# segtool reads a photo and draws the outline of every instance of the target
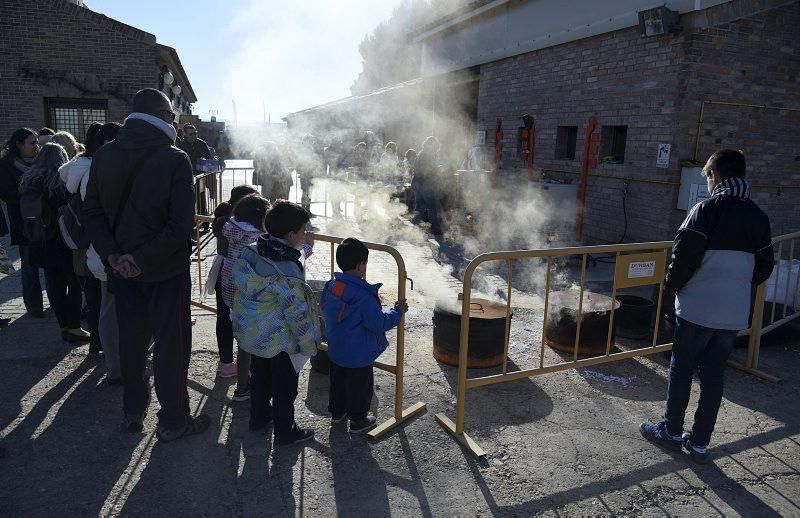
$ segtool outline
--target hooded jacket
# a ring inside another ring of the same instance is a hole
[[[59,168],[59,174],[67,189],[72,194],[80,193],[81,200],[85,199],[92,159],[85,156],[80,156],[71,160]],[[86,265],[94,278],[104,282],[108,280],[103,263],[93,246],[91,244],[86,252]]]
[[[194,224],[194,200],[192,168],[186,153],[174,147],[174,130],[169,124],[136,118],[134,113],[125,122],[116,139],[100,148],[94,155],[83,209],[84,224],[94,247],[104,262],[110,254],[131,254],[142,273],[133,280],[143,282],[156,282],[168,279],[189,270],[190,239]],[[121,200],[129,174],[134,174],[129,200]],[[136,163],[142,163],[138,171],[130,170]]]
[[[260,357],[271,358],[282,352],[312,356],[316,354],[317,347],[321,342],[321,331],[319,307],[311,290],[305,282],[305,274],[299,262],[300,252],[292,248],[285,242],[272,237],[262,236],[256,244],[244,247],[234,262],[232,276],[235,289],[231,311],[233,333],[240,347],[245,351]]]
[[[85,198],[91,163],[91,157],[79,156],[71,160],[59,168],[59,174],[67,189],[72,194],[80,192],[81,198]]]
[[[333,280],[327,283],[321,297],[321,308],[324,319],[328,346],[328,355],[333,362],[342,367],[353,368],[369,366],[385,351],[389,344],[385,333],[399,324],[403,313],[394,309],[383,311],[378,294],[381,284],[369,284],[364,279],[344,273],[336,272]]]
[[[749,183],[743,178],[729,178],[716,186],[711,197],[694,206],[681,226],[674,240],[671,263],[667,271],[666,286],[676,292],[675,309],[678,317],[698,325],[714,329],[739,330],[748,328],[751,302],[751,289],[769,278],[775,263],[770,232],[770,222],[766,214],[750,199]]]
[[[236,221],[235,218],[231,218],[222,228],[222,233],[227,243],[226,250],[226,254],[224,258],[220,276],[222,290],[221,293],[223,299],[229,308],[233,303],[233,297],[235,289],[232,277],[233,266],[234,262],[239,256],[243,248],[256,242],[263,232],[259,230],[249,223]]]

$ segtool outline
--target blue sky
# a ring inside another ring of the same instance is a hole
[[[232,119],[232,99],[236,101],[239,123],[262,122],[264,106],[274,122],[289,113],[349,95],[349,87],[362,68],[357,47],[364,35],[389,16],[397,0],[179,0],[167,1],[145,0],[84,0],[88,8],[156,35],[159,42],[176,48],[199,100],[195,105],[195,113],[207,120],[211,110],[217,110],[219,118]]]

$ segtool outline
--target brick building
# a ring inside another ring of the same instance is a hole
[[[7,136],[15,129],[22,126],[37,128],[44,126],[70,131],[81,141],[91,121],[122,121],[130,112],[130,103],[135,92],[144,87],[160,88],[171,97],[175,111],[181,114],[191,114],[191,106],[197,99],[175,49],[157,43],[155,36],[90,10],[79,1],[55,0],[42,0],[27,2],[0,0],[0,123],[0,135]]]
[[[672,31],[657,36],[645,37],[638,17],[654,5],[644,0],[572,1],[544,0],[478,1],[418,30],[412,37],[423,45],[423,79],[439,92],[421,104],[437,113],[436,121],[456,120],[470,133],[484,134],[486,151],[491,154],[496,119],[503,120],[503,175],[521,177],[527,172],[518,154],[518,129],[525,113],[535,117],[535,164],[549,179],[579,181],[586,125],[592,113],[598,116],[601,163],[589,172],[584,241],[593,242],[637,241],[670,239],[686,214],[689,172],[681,173],[693,160],[704,161],[712,151],[724,147],[742,148],[747,154],[750,179],[754,182],[754,198],[770,215],[775,235],[800,229],[800,134],[796,129],[800,124],[800,2],[780,0],[678,0],[665,2],[677,15]],[[452,99],[455,93],[475,99],[457,103],[458,116],[442,108],[440,99]],[[447,134],[441,123],[426,119],[418,133]],[[658,152],[664,143],[671,147],[668,160],[657,167]]]

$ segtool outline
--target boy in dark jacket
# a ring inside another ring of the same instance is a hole
[[[335,272],[335,278],[327,283],[322,295],[321,305],[328,342],[330,362],[330,384],[329,409],[334,423],[340,423],[346,415],[350,419],[350,433],[360,433],[375,426],[376,418],[368,413],[373,395],[373,362],[389,347],[385,333],[398,325],[408,307],[405,300],[397,301],[391,310],[383,312],[378,294],[381,284],[370,285],[365,279],[369,249],[360,241],[353,238],[346,238],[336,250],[337,264],[343,273]]]
[[[642,423],[639,430],[645,438],[663,447],[680,451],[683,446],[695,461],[704,462],[708,459],[708,447],[722,399],[724,371],[738,331],[748,327],[751,302],[751,290],[768,279],[775,263],[771,239],[769,219],[750,198],[750,183],[745,178],[746,167],[743,152],[726,148],[713,154],[703,169],[711,197],[693,207],[678,232],[673,244],[672,261],[667,273],[666,286],[675,292],[676,326],[669,373],[668,396],[664,419],[657,424]],[[690,396],[694,368],[699,368],[701,392],[692,430],[683,434],[684,417]]]

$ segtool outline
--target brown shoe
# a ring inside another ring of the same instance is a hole
[[[157,431],[157,436],[160,441],[167,442],[173,441],[182,437],[201,433],[207,430],[210,425],[210,417],[205,414],[199,414],[198,416],[189,418],[189,422],[181,428],[168,428],[159,424]]]

